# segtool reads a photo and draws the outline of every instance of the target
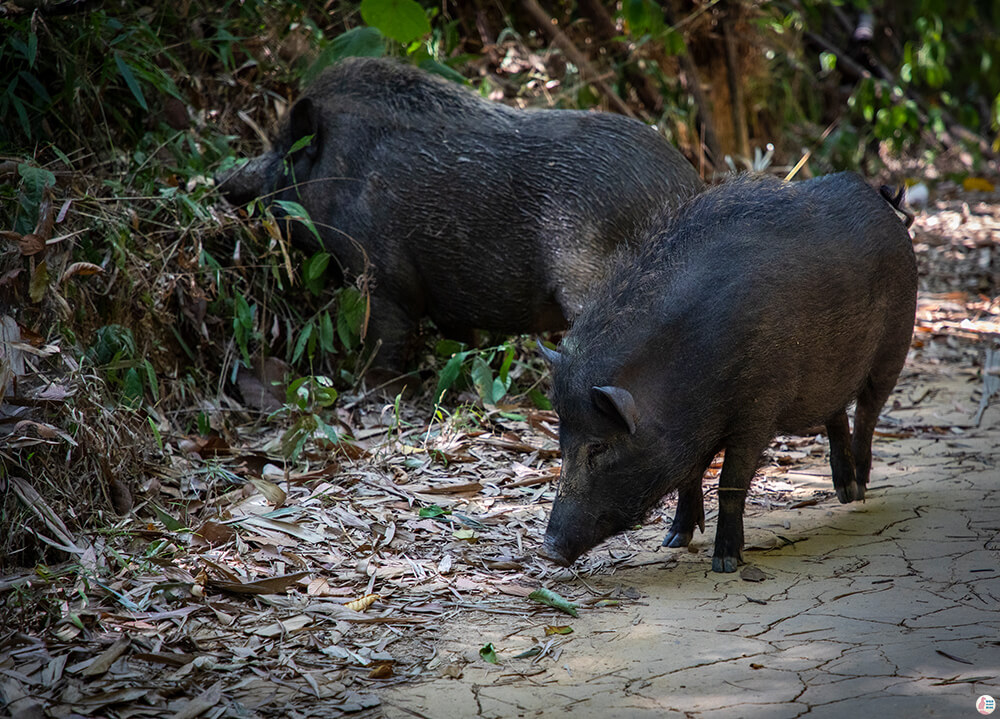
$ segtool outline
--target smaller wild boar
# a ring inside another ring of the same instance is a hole
[[[638,523],[666,492],[678,491],[678,508],[663,545],[687,546],[697,525],[704,531],[702,476],[717,452],[726,450],[719,483],[719,513],[712,567],[716,572],[734,572],[742,554],[744,500],[763,452],[775,434],[826,424],[833,480],[840,502],[863,500],[871,466],[871,442],[879,412],[892,390],[906,358],[914,324],[917,272],[910,236],[891,206],[855,174],[844,173],[797,183],[785,183],[770,177],[744,175],[695,197],[647,235],[636,254],[609,273],[562,342],[560,352],[544,350],[553,366],[553,403],[559,415],[563,469],[540,554],[565,566],[608,536]],[[853,435],[846,409],[856,399]]]
[[[690,163],[655,130],[634,119],[608,113],[561,110],[524,111],[488,101],[470,90],[410,66],[384,59],[353,58],[325,70],[292,107],[272,150],[220,179],[220,188],[232,202],[241,203],[260,197],[298,201],[309,213],[321,237],[321,244],[303,225],[292,224],[292,242],[310,252],[323,248],[335,256],[348,281],[367,271],[372,279],[369,345],[381,344],[375,366],[399,371],[408,357],[408,342],[422,317],[429,316],[443,333],[464,340],[476,329],[512,333],[563,329],[581,307],[584,297],[608,266],[608,257],[620,243],[636,238],[664,203],[674,207],[704,187]]]

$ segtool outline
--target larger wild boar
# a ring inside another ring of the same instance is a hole
[[[775,434],[826,424],[833,480],[840,502],[863,500],[871,466],[871,441],[879,412],[895,384],[908,352],[915,312],[917,272],[910,236],[891,206],[855,174],[839,174],[796,184],[766,177],[744,176],[700,194],[648,235],[636,257],[616,269],[591,299],[562,343],[561,353],[546,351],[553,364],[553,399],[560,418],[562,474],[541,554],[564,566],[610,535],[638,523],[666,492],[678,491],[678,507],[664,545],[687,546],[697,525],[704,529],[702,477],[716,453],[726,450],[719,483],[719,512],[712,569],[721,572],[734,572],[742,554],[744,501],[762,453]],[[846,409],[857,400],[852,436]]]
[[[664,203],[675,206],[704,187],[689,162],[651,127],[620,115],[564,110],[523,111],[487,101],[468,89],[410,66],[383,59],[350,59],[326,70],[293,106],[272,151],[220,180],[224,194],[239,204],[260,196],[298,201],[306,208],[321,234],[323,247],[336,257],[349,280],[369,269],[374,280],[368,340],[381,342],[376,365],[397,370],[403,366],[409,339],[422,316],[429,316],[445,334],[466,339],[475,328],[514,333],[561,329],[580,310],[586,292],[605,271],[608,255],[617,245],[634,237]],[[302,224],[294,223],[292,241],[307,250],[319,249],[314,236]]]

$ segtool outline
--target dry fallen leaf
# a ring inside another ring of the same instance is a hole
[[[69,265],[60,278],[60,282],[64,282],[75,275],[87,276],[97,274],[104,273],[104,268],[96,264],[85,262],[76,262]]]
[[[364,612],[376,601],[381,598],[379,594],[373,593],[361,597],[344,605],[347,608],[357,612]]]

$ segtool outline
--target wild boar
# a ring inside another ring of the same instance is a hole
[[[577,314],[589,289],[605,273],[612,250],[636,236],[664,204],[672,208],[704,187],[690,163],[653,128],[631,118],[607,113],[560,110],[520,110],[488,101],[469,89],[393,60],[348,59],[324,71],[292,107],[271,151],[220,179],[221,190],[232,202],[243,203],[258,197],[299,201],[319,229],[320,243],[303,224],[292,223],[292,242],[309,251],[324,248],[336,257],[348,281],[367,271],[371,278],[371,314],[367,344],[381,344],[375,365],[399,371],[405,366],[409,341],[422,317],[429,316],[444,334],[466,340],[475,329],[515,333],[562,329]]]
[[[663,545],[687,546],[697,525],[704,529],[702,476],[717,452],[726,450],[719,483],[719,512],[712,567],[717,572],[734,572],[742,555],[744,501],[762,454],[775,434],[826,424],[834,486],[841,503],[863,499],[871,468],[871,443],[879,412],[894,387],[909,349],[915,313],[917,270],[910,236],[891,206],[857,175],[846,173],[795,183],[747,174],[694,197],[677,212],[667,211],[643,240],[638,251],[610,273],[563,340],[560,352],[546,350],[553,367],[553,403],[559,414],[563,467],[541,554],[565,566],[610,535],[636,524],[667,492],[678,491],[677,511]],[[846,408],[855,400],[854,429],[850,429]]]

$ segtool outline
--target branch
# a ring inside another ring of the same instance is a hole
[[[548,15],[541,7],[536,0],[523,0],[522,4],[539,26],[550,38],[552,42],[562,50],[568,59],[576,65],[584,79],[595,87],[600,94],[605,97],[617,112],[632,117],[637,116],[612,89],[601,79],[599,74],[586,57],[558,27],[555,20]]]

